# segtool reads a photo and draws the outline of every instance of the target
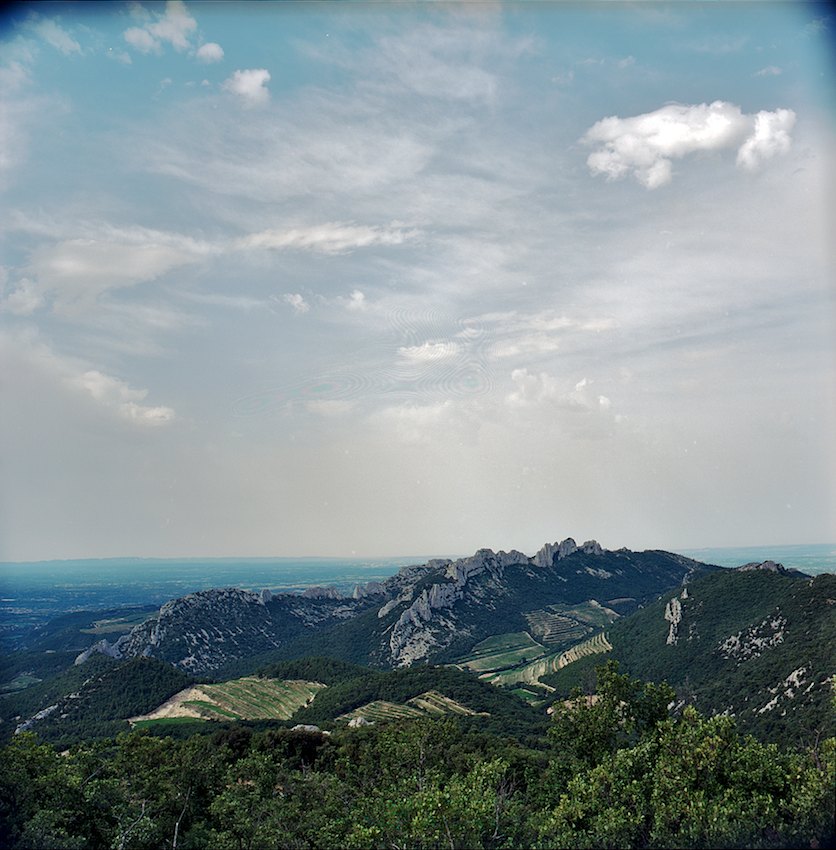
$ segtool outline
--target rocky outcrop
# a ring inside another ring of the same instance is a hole
[[[421,590],[407,609],[402,612],[392,629],[388,644],[391,660],[398,666],[405,666],[426,658],[430,652],[450,643],[456,635],[456,626],[453,618],[444,616],[441,612],[446,612],[468,596],[468,585],[478,577],[486,575],[495,580],[501,580],[506,569],[516,566],[530,566],[529,558],[517,551],[495,553],[489,549],[480,549],[473,556],[446,563],[442,579]]]
[[[547,567],[552,566],[555,562],[567,557],[577,551],[577,546],[575,542],[572,538],[567,538],[561,542],[556,542],[552,544],[545,544],[535,555],[533,559],[534,564],[540,567]]]
[[[774,614],[760,622],[727,638],[719,645],[718,650],[725,658],[743,661],[759,657],[764,652],[777,646],[784,640],[787,621],[777,610]]]
[[[385,592],[385,588],[383,582],[371,581],[361,585],[355,585],[352,595],[352,598],[357,599],[361,599],[369,597],[381,595]]]
[[[121,658],[121,652],[116,646],[109,643],[106,639],[102,639],[78,655],[74,661],[74,665],[79,666],[87,661],[94,654],[99,653],[110,657],[117,658]]]
[[[669,632],[666,641],[666,645],[676,645],[678,642],[678,632],[682,617],[682,605],[680,601],[677,597],[673,597],[668,602],[665,608],[664,617],[670,624]]]

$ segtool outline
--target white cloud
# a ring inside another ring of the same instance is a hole
[[[38,293],[32,281],[24,277],[18,283],[15,289],[0,302],[0,311],[10,312],[15,315],[24,316],[30,315],[44,305],[45,301],[42,294]]]
[[[42,292],[51,291],[59,305],[91,300],[107,290],[126,287],[158,278],[175,268],[194,263],[216,250],[208,244],[175,234],[141,228],[123,229],[104,227],[93,237],[66,239],[36,248],[31,255],[26,270],[34,279]]]
[[[760,111],[755,118],[754,132],[743,144],[738,151],[737,164],[749,170],[754,170],[765,160],[788,152],[792,143],[790,132],[795,124],[796,116],[792,110],[780,109],[773,112]]]
[[[301,294],[297,293],[288,293],[283,296],[283,301],[288,304],[299,314],[307,313],[310,309],[310,305],[305,300]]]
[[[424,363],[447,359],[459,353],[461,347],[454,342],[447,341],[439,342],[429,342],[429,341],[417,346],[399,347],[398,352],[401,357],[407,360],[418,363]]]
[[[609,398],[603,395],[599,395],[598,400],[599,406],[604,410],[608,410],[611,406],[612,402]]]
[[[196,57],[201,61],[207,63],[212,63],[221,61],[224,57],[224,52],[222,47],[218,44],[213,42],[203,44],[199,47],[196,53]]]
[[[777,76],[782,74],[782,68],[774,65],[769,65],[755,72],[754,76],[758,77],[769,76]]]
[[[69,383],[85,391],[97,402],[115,411],[124,418],[142,425],[156,426],[166,424],[175,418],[174,409],[162,406],[147,406],[139,403],[147,397],[148,391],[131,388],[126,382],[103,373],[97,370],[88,370],[81,374],[69,377]]]
[[[153,13],[155,20],[142,27],[131,27],[124,31],[123,36],[128,44],[143,53],[161,53],[163,41],[171,44],[177,51],[182,51],[190,47],[190,37],[197,27],[197,21],[191,16],[182,0],[168,0],[164,13]],[[147,19],[147,15],[134,14],[133,17],[143,17]]]
[[[522,407],[539,404],[545,401],[557,398],[559,393],[556,381],[548,373],[532,374],[525,368],[512,370],[511,379],[515,386],[515,390],[506,396],[506,403],[512,407]]]
[[[271,78],[270,72],[265,69],[248,69],[246,70],[236,70],[231,77],[224,81],[222,88],[241,97],[249,105],[265,104],[271,95],[266,87]]]
[[[273,229],[251,234],[238,241],[238,246],[245,249],[256,248],[281,250],[286,249],[300,249],[329,254],[343,253],[355,248],[362,248],[377,245],[398,245],[414,236],[417,231],[408,231],[396,226],[385,227],[363,226],[337,222],[330,222],[320,225],[283,230]]]
[[[190,34],[197,28],[197,22],[188,12],[182,0],[168,0],[164,15],[158,16],[158,20],[147,27],[148,31],[157,39],[168,42],[178,50],[183,50],[188,47]]]
[[[81,54],[82,50],[80,44],[54,20],[50,19],[40,19],[32,27],[34,32],[49,44],[64,55]]]
[[[131,27],[124,31],[123,36],[126,42],[131,46],[143,53],[149,53],[151,52],[160,53],[162,48],[159,42],[146,29],[135,27]]]
[[[366,309],[368,305],[365,295],[362,291],[355,289],[350,294],[349,298],[338,298],[338,301],[344,305],[348,310],[355,311],[362,311]]]
[[[788,152],[791,143],[789,133],[796,119],[793,110],[779,109],[774,112],[760,112],[755,115],[743,113],[739,106],[722,101],[716,101],[710,104],[688,105],[671,104],[653,112],[627,118],[612,116],[598,122],[583,136],[583,142],[600,146],[586,160],[592,175],[603,174],[609,180],[618,180],[630,173],[647,189],[655,189],[670,182],[672,174],[672,160],[697,152],[719,150],[739,146],[737,164],[750,169],[775,154]]]

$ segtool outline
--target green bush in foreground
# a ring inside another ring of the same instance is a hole
[[[133,731],[106,742],[84,743],[60,754],[30,734],[19,735],[0,754],[0,846],[8,848],[115,848],[119,850],[169,850],[345,847],[349,848],[680,847],[824,847],[834,842],[836,739],[825,739],[811,752],[785,751],[738,734],[730,717],[704,718],[691,708],[676,720],[667,715],[668,686],[648,685],[619,674],[615,664],[599,669],[597,702],[578,698],[559,708],[547,736],[525,746],[510,736],[475,731],[471,725],[450,717],[335,730],[333,735],[278,729],[255,731],[242,726],[196,734],[181,741]]]

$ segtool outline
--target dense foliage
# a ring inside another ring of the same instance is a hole
[[[61,675],[5,699],[0,704],[9,721],[3,730],[7,741],[16,725],[11,712],[27,719],[46,706],[55,706],[48,716],[34,727],[42,738],[58,745],[68,745],[84,739],[114,735],[127,728],[126,718],[150,711],[193,681],[188,675],[166,663],[150,658],[136,658],[121,662],[96,653],[82,665],[74,666]]]
[[[836,671],[836,604],[836,576],[827,573],[813,578],[755,570],[749,572],[723,571],[703,576],[689,583],[687,597],[682,600],[682,617],[677,644],[666,644],[670,626],[663,613],[670,596],[682,597],[682,589],[607,628],[608,638],[613,647],[611,655],[626,673],[646,680],[665,681],[674,687],[678,702],[694,705],[705,714],[728,712],[735,714],[739,728],[764,740],[804,743],[813,739],[817,733],[836,736],[836,714],[832,708],[832,679]],[[564,698],[577,686],[590,693],[595,689],[594,669],[601,657],[584,658],[542,679],[557,690],[557,695]],[[722,646],[732,636],[741,635],[744,644],[747,632],[761,624],[766,625],[754,634],[766,639],[767,647],[740,654],[723,653]],[[800,676],[801,686],[793,686],[794,671]],[[773,708],[765,707],[776,697]]]
[[[704,718],[691,708],[675,719],[667,715],[670,688],[633,681],[610,664],[598,673],[598,700],[581,697],[558,707],[547,734],[527,746],[508,736],[480,732],[450,717],[351,729],[336,727],[332,735],[288,730],[219,729],[180,740],[127,732],[114,740],[81,744],[61,754],[29,733],[20,735],[1,753],[0,794],[3,846],[11,848],[232,848],[345,848],[678,847],[812,847],[832,844],[836,739],[823,740],[806,752],[785,752],[739,735],[730,717]]]

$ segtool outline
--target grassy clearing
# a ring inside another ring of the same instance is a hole
[[[94,621],[92,628],[80,629],[81,633],[86,634],[99,635],[120,632],[126,632],[135,626],[145,622],[153,615],[147,611],[114,618],[105,619]]]
[[[40,683],[43,680],[30,673],[20,673],[10,681],[0,686],[0,693],[10,693],[20,691],[32,685]]]

